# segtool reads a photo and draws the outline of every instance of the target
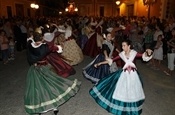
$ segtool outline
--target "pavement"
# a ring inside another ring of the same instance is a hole
[[[139,59],[137,62],[137,67],[142,79],[144,86],[144,90],[146,98],[145,102],[143,106],[143,111],[142,115],[175,115],[175,74],[170,77],[165,74],[160,70],[155,70],[143,63]],[[27,115],[24,109],[24,104],[23,100],[26,81],[26,77],[29,66],[26,59],[26,51],[16,52],[16,58],[14,61],[10,61],[7,65],[3,65],[2,60],[0,63],[0,115]],[[78,93],[64,104],[59,107],[59,111],[58,115],[112,115],[100,107],[89,94],[89,90],[94,85],[89,81],[84,78],[82,74],[82,68],[86,66],[93,59],[86,56],[83,62],[74,67],[77,73],[69,78],[76,78],[83,82],[82,83],[81,88]],[[49,112],[42,115],[54,115],[53,112]],[[162,67],[166,67],[166,62],[165,60]]]

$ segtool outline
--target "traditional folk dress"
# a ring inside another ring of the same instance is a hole
[[[103,29],[102,24],[103,24],[103,20],[101,20],[97,25],[95,30],[97,34],[97,46],[101,48],[102,48],[103,41],[104,41],[102,33],[103,33]]]
[[[62,57],[60,53],[54,52],[50,52],[46,57],[46,58],[49,63],[50,64],[54,67],[54,71],[60,76],[65,77],[69,77],[71,75],[75,74],[76,72],[72,66],[65,62],[63,57]],[[45,33],[44,36],[45,42],[46,40],[48,45],[49,43],[49,48],[52,49],[52,48],[55,44],[54,41],[56,40],[54,39],[58,37],[56,36],[58,36],[62,33],[56,32],[54,33]]]
[[[83,49],[85,45],[88,40],[88,36],[90,33],[91,29],[86,25],[82,28],[81,33],[80,37],[79,35],[80,39],[80,45],[81,49]]]
[[[72,33],[72,29],[70,26],[66,28],[65,33],[65,40],[63,44],[63,52],[64,53],[60,54],[68,60],[64,60],[69,64],[72,65],[76,65],[83,61],[84,57],[83,53],[81,49],[76,42],[74,38],[73,40]],[[69,60],[71,61],[66,61]]]
[[[123,69],[118,70],[115,72],[105,77],[99,81],[97,85],[96,85],[90,90],[90,94],[95,100],[98,104],[109,112],[116,115],[140,115],[142,112],[142,108],[145,97],[141,81],[138,74],[137,69],[133,61],[137,55],[138,57],[139,55],[136,51],[132,50],[131,50],[129,59],[126,57],[124,51],[119,54],[119,57],[114,58],[113,60],[121,58],[125,63]],[[145,54],[142,55],[144,61],[147,61],[152,58],[150,57],[145,57]],[[111,59],[111,61],[110,64],[112,61]]]
[[[94,58],[95,57],[100,53],[101,49],[101,43],[100,45],[102,37],[97,33],[101,33],[99,32],[100,30],[101,32],[100,27],[96,28],[96,24],[92,24],[91,27],[92,31],[91,29],[91,32],[88,37],[88,40],[84,46],[83,51],[84,55],[90,56],[90,57]],[[98,32],[96,31],[97,29],[98,31]]]
[[[95,59],[84,68],[83,69],[83,73],[84,77],[93,82],[94,83],[96,83],[101,79],[111,73],[116,71],[117,69],[117,68],[116,64],[112,64],[112,66],[107,65],[109,64],[100,65],[98,68],[94,67],[94,64],[96,64],[105,60],[105,56],[103,52],[106,51],[108,56],[110,57],[108,58],[111,58],[113,53],[114,47],[112,43],[111,42],[111,41],[104,40],[102,47],[102,53],[101,53],[98,55],[97,55]]]
[[[55,72],[51,71],[52,67],[45,59],[45,58],[48,54],[50,51],[47,44],[42,43],[36,46],[32,40],[28,40],[28,60],[31,66],[30,67],[27,74],[27,80],[25,93],[24,100],[25,109],[28,114],[42,113],[46,112],[50,110],[54,110],[67,101],[78,92],[81,82],[76,79],[68,79],[58,76]],[[59,50],[57,51],[60,51],[60,47]]]

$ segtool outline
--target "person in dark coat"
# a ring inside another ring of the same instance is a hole
[[[15,25],[14,26],[14,39],[15,37],[17,51],[22,51],[22,36],[23,38],[22,33],[20,27],[20,20],[17,20]]]

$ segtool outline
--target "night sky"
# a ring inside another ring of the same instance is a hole
[[[60,10],[66,9],[65,8],[68,2],[68,0],[38,0],[39,4],[41,4],[48,7]]]

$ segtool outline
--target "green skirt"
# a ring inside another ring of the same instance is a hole
[[[41,66],[31,66],[28,72],[27,77],[26,92],[25,90],[24,103],[26,112],[30,114],[38,113],[42,113],[46,112],[50,110],[57,109],[59,106],[67,101],[78,92],[79,88],[80,88],[81,82],[76,79],[69,79],[58,76],[57,74],[51,71],[51,66],[49,65],[43,65]]]

